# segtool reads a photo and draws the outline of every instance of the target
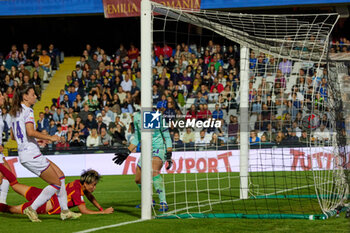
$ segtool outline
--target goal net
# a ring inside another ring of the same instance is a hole
[[[153,107],[161,111],[169,126],[169,130],[173,139],[173,166],[169,171],[164,168],[160,171],[163,177],[167,203],[169,208],[168,212],[159,212],[157,203],[153,208],[154,216],[161,218],[201,218],[216,217],[259,218],[290,218],[325,219],[347,208],[349,158],[346,126],[350,118],[345,110],[349,99],[346,95],[348,76],[338,61],[330,53],[330,34],[338,18],[338,14],[288,15],[259,15],[171,8],[152,2],[152,22],[151,26],[153,54],[142,53],[142,59],[152,59],[152,89]],[[158,203],[158,195],[155,191],[152,198]],[[212,121],[221,123],[213,126]]]

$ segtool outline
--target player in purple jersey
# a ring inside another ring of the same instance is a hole
[[[34,87],[30,85],[22,85],[16,89],[13,99],[13,104],[10,112],[11,118],[11,137],[16,140],[18,147],[18,152],[20,163],[30,171],[37,175],[49,184],[49,185],[45,187],[31,205],[24,209],[23,213],[27,215],[32,222],[42,222],[38,217],[36,210],[50,199],[55,193],[57,195],[61,209],[61,220],[79,218],[82,214],[72,212],[68,209],[67,202],[67,193],[65,187],[65,178],[64,174],[56,164],[44,157],[41,153],[36,139],[40,139],[53,141],[59,141],[60,137],[56,135],[51,136],[42,134],[36,130],[36,126],[34,118],[34,113],[31,107],[35,104],[37,97],[34,90]]]

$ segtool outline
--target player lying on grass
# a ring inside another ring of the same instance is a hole
[[[164,163],[168,161],[168,165],[166,169],[170,169],[172,165],[172,141],[169,132],[168,128],[164,127],[162,119],[160,118],[161,125],[160,129],[154,129],[152,136],[152,146],[153,150],[152,157],[152,166],[153,184],[155,189],[158,194],[160,203],[159,211],[164,212],[168,210],[168,206],[166,200],[165,189],[164,185],[163,180],[160,174],[160,171]],[[134,123],[135,129],[134,138],[128,148],[123,149],[123,148],[117,150],[119,151],[115,153],[116,157],[113,159],[116,164],[121,165],[124,161],[137,146],[141,139],[141,116],[140,112],[136,112],[134,116]],[[136,168],[135,181],[141,191],[141,155]],[[140,208],[139,204],[136,208]],[[156,114],[159,114],[158,110]],[[161,115],[156,115],[159,117]]]
[[[76,180],[67,184],[66,189],[68,197],[68,207],[71,208],[77,206],[82,214],[109,214],[114,212],[112,207],[106,208],[108,209],[103,209],[92,194],[94,192],[95,188],[101,177],[96,171],[92,170],[88,170],[81,175],[80,180]],[[26,198],[28,202],[21,205],[13,206],[8,205],[4,204],[0,204],[0,212],[6,212],[18,214],[23,214],[23,210],[32,204],[32,203],[40,193],[41,193],[42,189],[18,183],[16,178],[11,171],[10,171],[4,166],[0,163],[0,170],[9,181],[11,186],[14,191]],[[56,193],[51,199],[37,209],[37,214],[59,214],[61,210]],[[83,196],[85,195],[87,198],[99,211],[90,210],[86,207]]]

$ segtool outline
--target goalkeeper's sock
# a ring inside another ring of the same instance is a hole
[[[137,184],[137,185],[139,188],[141,192],[141,184]]]
[[[163,203],[161,202],[166,203],[165,190],[163,180],[160,174],[158,175],[153,177],[153,184],[155,189],[159,196],[159,202],[161,203]]]

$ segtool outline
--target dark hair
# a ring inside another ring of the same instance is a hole
[[[22,107],[21,103],[23,100],[23,98],[24,94],[28,94],[31,88],[32,89],[34,90],[34,88],[32,85],[24,84],[21,86],[16,88],[15,91],[13,98],[13,103],[12,107],[9,112],[11,116],[16,117],[17,113],[22,111]]]
[[[100,174],[97,171],[90,169],[86,171],[85,171],[81,174],[80,181],[80,182],[83,186],[84,183],[90,184],[94,182],[99,182],[101,178]]]

